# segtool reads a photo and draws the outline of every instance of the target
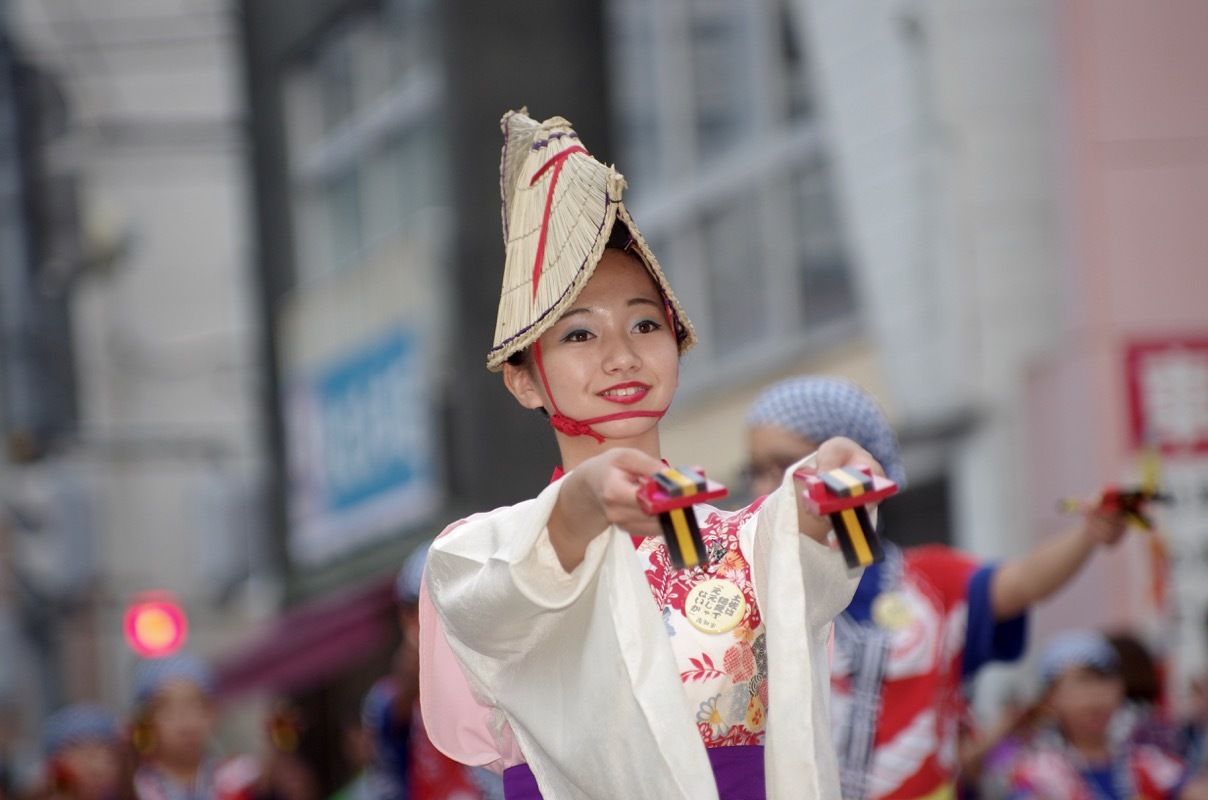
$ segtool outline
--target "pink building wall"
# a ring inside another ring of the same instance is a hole
[[[1064,113],[1060,144],[1065,190],[1068,257],[1064,266],[1069,328],[1061,348],[1032,370],[1025,393],[1030,467],[1027,509],[1037,541],[1071,523],[1054,512],[1056,497],[1092,493],[1104,483],[1135,478],[1134,456],[1128,442],[1125,349],[1131,341],[1175,336],[1208,337],[1208,90],[1208,3],[1197,0],[1140,3],[1133,0],[1063,0],[1059,39],[1063,67],[1056,88]],[[1149,598],[1147,545],[1142,537],[1134,536],[1116,552],[1093,563],[1070,587],[1038,611],[1034,636],[1040,643],[1055,629],[1077,625],[1159,627]]]

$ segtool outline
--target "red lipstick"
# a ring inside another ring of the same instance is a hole
[[[603,399],[614,403],[626,405],[637,403],[649,393],[651,387],[643,383],[634,381],[619,384],[609,387],[597,395]],[[623,390],[634,390],[620,394],[605,394],[609,392],[617,392]]]

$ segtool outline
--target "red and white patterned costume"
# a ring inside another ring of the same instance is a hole
[[[1122,791],[1127,792],[1129,800],[1165,800],[1171,797],[1188,773],[1182,761],[1152,745],[1128,745],[1115,756],[1112,768],[1104,771],[1123,772],[1115,783],[1125,783],[1124,787],[1114,789],[1112,794],[1083,775],[1076,758],[1067,748],[1059,744],[1055,735],[1041,737],[1021,754],[1011,770],[1010,797],[1024,800],[1116,800]],[[1128,770],[1122,770],[1126,762]]]
[[[866,770],[865,790],[867,798],[907,799],[951,796],[957,771],[958,730],[967,705],[962,682],[989,659],[1015,657],[1022,646],[1023,620],[997,624],[989,612],[987,593],[992,568],[985,568],[957,550],[940,546],[929,546],[893,553],[902,563],[895,591],[907,611],[908,624],[884,634],[887,638],[871,762]],[[866,612],[863,620],[852,620],[851,609],[836,624],[836,639],[832,670],[832,712],[836,745],[842,748],[855,704],[853,694],[857,655],[850,639],[875,625]],[[867,573],[852,607],[858,606],[866,582],[875,576]]]

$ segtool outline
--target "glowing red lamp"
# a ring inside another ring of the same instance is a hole
[[[150,592],[137,595],[124,614],[124,630],[127,643],[136,654],[149,658],[159,658],[173,654],[183,646],[187,638],[188,624],[186,615],[174,596],[166,592]]]

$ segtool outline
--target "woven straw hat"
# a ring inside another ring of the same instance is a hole
[[[671,290],[661,268],[620,200],[626,181],[615,168],[598,162],[587,152],[566,120],[555,116],[538,124],[523,109],[507,113],[500,122],[505,139],[501,162],[502,222],[506,252],[503,284],[493,346],[488,355],[487,368],[497,372],[511,355],[528,347],[570,307],[595,270],[617,219],[624,223],[633,239],[628,249],[642,260],[668,303],[681,355],[697,343],[694,329]]]

